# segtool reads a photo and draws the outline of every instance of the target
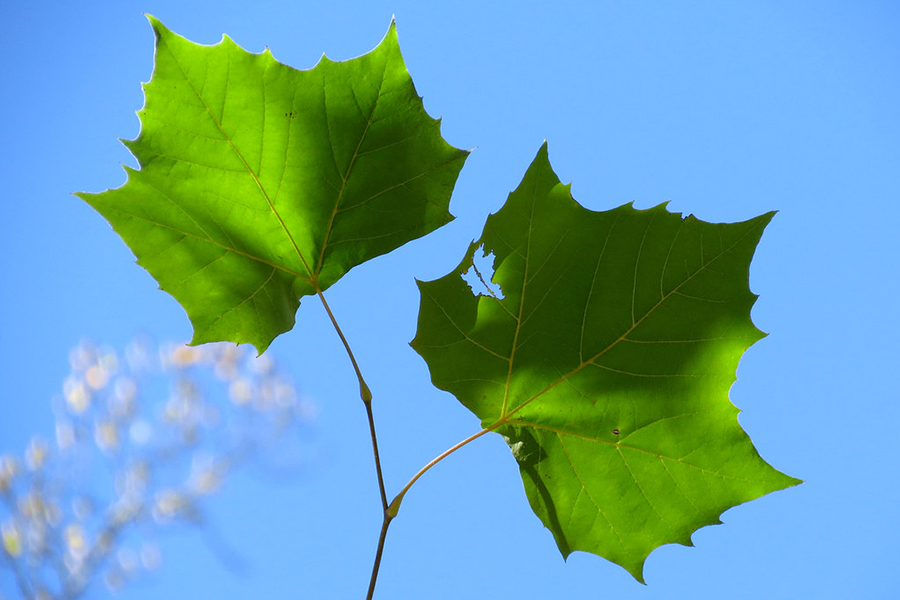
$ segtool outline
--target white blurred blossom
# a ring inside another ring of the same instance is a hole
[[[0,493],[6,492],[10,487],[14,478],[16,477],[18,470],[18,465],[16,459],[11,456],[5,455],[0,457]]]
[[[70,373],[62,382],[59,398],[52,403],[56,413],[55,445],[35,436],[19,457],[0,453],[0,580],[16,581],[23,598],[53,600],[96,597],[101,585],[115,592],[143,573],[159,568],[163,557],[154,532],[175,521],[203,527],[204,502],[224,486],[233,470],[247,462],[262,463],[291,453],[277,450],[283,442],[296,452],[297,440],[316,413],[314,405],[301,400],[294,385],[270,356],[256,357],[234,344],[211,344],[195,347],[179,344],[155,345],[142,337],[129,343],[122,353],[84,341],[69,352]],[[97,466],[108,471],[97,475]]]
[[[43,465],[48,453],[48,445],[41,437],[34,436],[25,452],[25,464],[30,471],[35,471],[40,469]]]
[[[8,555],[14,558],[19,556],[22,552],[22,543],[23,543],[21,531],[17,523],[13,520],[9,520],[0,526],[0,534],[2,534],[2,543],[3,551]]]

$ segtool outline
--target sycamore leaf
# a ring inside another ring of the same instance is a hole
[[[606,212],[594,212],[578,205],[550,168],[545,144],[502,209],[488,218],[481,239],[473,243],[457,269],[437,281],[419,283],[421,302],[417,335],[411,344],[428,363],[434,385],[450,392],[481,419],[483,426],[504,436],[517,460],[531,507],[552,532],[564,558],[576,549],[596,553],[622,566],[641,582],[644,560],[655,547],[672,542],[690,545],[694,530],[717,522],[725,509],[799,482],[764,463],[740,426],[728,396],[742,352],[763,335],[749,320],[755,297],[748,288],[749,265],[758,240],[772,213],[737,224],[713,224],[667,212],[664,205],[642,211],[626,205]],[[495,255],[493,278],[479,270],[472,288],[460,276],[479,267],[473,261],[478,250]]]
[[[145,269],[184,307],[194,327],[193,344],[222,340],[253,343],[261,353],[280,334],[292,328],[300,297],[324,291],[355,265],[390,251],[449,222],[448,201],[467,153],[449,146],[441,137],[439,121],[428,117],[401,58],[394,23],[378,47],[362,57],[340,63],[324,58],[313,68],[302,72],[276,62],[268,50],[260,54],[247,53],[226,36],[214,46],[197,45],[169,31],[156,18],[148,17],[157,38],[152,80],[145,87],[145,106],[139,113],[142,131],[136,140],[124,143],[140,162],[140,170],[129,169],[125,186],[98,194],[77,194],[109,220]]]

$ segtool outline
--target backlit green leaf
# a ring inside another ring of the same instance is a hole
[[[139,138],[125,143],[140,163],[140,170],[129,169],[125,186],[98,194],[78,194],[109,221],[151,275],[182,304],[194,326],[193,344],[221,340],[252,343],[262,352],[277,335],[292,328],[300,297],[325,290],[352,267],[432,231],[453,218],[448,211],[449,198],[467,154],[442,140],[439,123],[426,114],[402,60],[393,23],[378,48],[361,57],[340,63],[324,58],[311,70],[299,71],[276,62],[270,53],[249,54],[225,36],[216,46],[200,46],[170,32],[154,17],[149,18],[157,39],[153,79],[146,86]]]
[[[689,545],[695,529],[717,522],[725,509],[799,482],[764,463],[740,426],[728,396],[742,352],[763,335],[749,320],[755,297],[748,288],[749,263],[771,213],[736,224],[713,224],[667,212],[664,205],[642,211],[626,206],[598,213],[579,206],[551,169],[545,144],[502,210],[488,218],[481,240],[473,242],[458,268],[437,281],[420,282],[421,302],[417,335],[411,344],[427,360],[435,386],[450,392],[507,441],[517,460],[531,507],[552,532],[564,557],[577,549],[595,553],[623,566],[640,581],[644,560],[655,547],[674,542]],[[460,277],[472,268],[476,251],[495,255],[493,276],[480,270],[472,288]]]

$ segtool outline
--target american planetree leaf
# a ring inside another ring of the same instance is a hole
[[[126,167],[128,178],[124,186],[97,194],[77,194],[103,215],[137,256],[138,262],[184,307],[194,327],[193,344],[215,341],[249,342],[262,353],[276,336],[292,328],[300,297],[324,291],[355,265],[390,251],[447,223],[453,218],[448,209],[450,195],[468,152],[451,147],[440,135],[440,123],[427,115],[401,58],[394,23],[383,40],[371,53],[342,63],[323,58],[312,70],[300,71],[277,62],[268,50],[256,55],[246,52],[225,36],[214,46],[197,45],[169,31],[156,18],[148,17],[156,36],[155,66],[150,83],[144,85],[145,105],[139,113],[142,128],[137,140],[124,142],[140,163],[139,171]]]
[[[488,218],[481,239],[472,243],[459,267],[439,280],[419,283],[421,301],[417,335],[411,344],[428,363],[434,385],[451,393],[482,420],[482,426],[503,435],[517,460],[531,508],[551,531],[564,558],[577,549],[592,552],[620,564],[641,582],[644,560],[654,548],[667,543],[690,545],[693,531],[717,522],[725,509],[797,483],[764,462],[741,427],[728,396],[742,352],[764,335],[751,322],[750,311],[756,297],[748,288],[749,265],[760,236],[773,213],[735,224],[713,224],[667,212],[664,205],[638,211],[629,205],[598,213],[578,205],[550,167],[545,144],[502,209]],[[460,276],[478,268],[474,261],[477,251],[495,256],[493,277],[479,269],[472,288]]]

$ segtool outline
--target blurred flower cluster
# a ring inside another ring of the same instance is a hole
[[[156,569],[162,557],[156,539],[159,529],[174,522],[203,525],[203,499],[217,491],[231,472],[245,462],[263,463],[273,457],[296,457],[298,441],[315,414],[311,406],[298,398],[295,387],[268,356],[257,357],[234,344],[209,344],[194,348],[179,343],[158,346],[146,340],[133,340],[122,353],[84,341],[70,352],[71,371],[54,403],[55,441],[34,437],[22,456],[0,455],[0,577],[13,580],[24,599],[71,599],[88,594],[96,581],[115,591],[142,572]]]

